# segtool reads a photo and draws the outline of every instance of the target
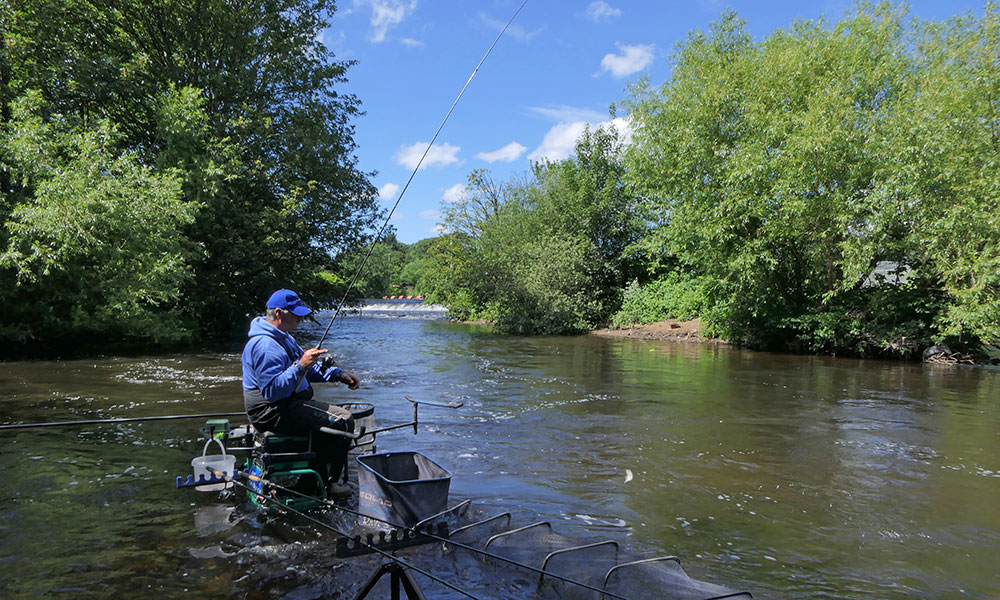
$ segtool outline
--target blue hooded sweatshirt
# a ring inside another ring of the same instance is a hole
[[[251,323],[248,334],[249,340],[244,349],[242,356],[243,390],[258,389],[267,403],[275,403],[290,397],[294,392],[306,390],[311,382],[338,380],[342,372],[340,368],[332,367],[324,371],[317,363],[309,369],[306,377],[302,379],[303,369],[298,360],[304,353],[292,336],[280,330],[262,317],[256,317]],[[296,390],[296,384],[301,378],[302,382]]]

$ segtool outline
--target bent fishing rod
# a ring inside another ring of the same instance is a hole
[[[382,237],[393,214],[436,140],[459,102],[479,70],[509,27],[526,4],[528,0],[523,1],[501,30],[473,71],[446,114],[397,197],[384,222],[370,245],[364,258],[349,284],[315,349],[321,348],[337,316],[341,313],[349,295],[359,277],[366,267],[375,247]]]
[[[436,140],[446,124],[455,108],[476,75],[506,31],[529,0],[523,1],[501,30],[473,71],[446,114],[399,194],[381,227],[370,245],[362,262],[349,284],[315,349],[320,349],[328,335],[337,316],[341,313],[349,295],[361,274],[366,267],[375,247],[382,237],[393,214]],[[136,421],[177,419],[201,417],[234,416],[242,415],[246,413],[220,413],[203,415],[181,415],[173,416],[99,420],[5,425],[0,425],[0,430],[54,426],[128,422]],[[304,371],[295,388],[300,387],[306,375]]]

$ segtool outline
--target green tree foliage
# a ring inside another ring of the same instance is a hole
[[[342,296],[346,290],[346,284],[358,275],[350,295],[352,299],[379,297],[389,294],[395,295],[401,293],[400,275],[406,262],[407,246],[397,240],[394,233],[388,233],[373,246],[369,245],[360,247],[338,259],[338,278],[346,283],[339,291],[337,295]],[[370,249],[371,253],[362,269],[362,264]]]
[[[430,253],[432,249],[437,243],[436,238],[429,238],[410,245],[406,248],[405,263],[399,274],[399,286],[407,291],[407,295],[423,295],[419,290],[429,288],[435,262]]]
[[[631,180],[653,213],[657,229],[638,246],[662,264],[702,279],[706,305],[704,316],[715,332],[730,339],[768,347],[803,345],[811,349],[907,353],[942,337],[1000,340],[997,286],[997,102],[996,6],[988,5],[984,19],[961,18],[944,25],[907,25],[902,8],[861,5],[855,14],[829,27],[823,22],[802,22],[755,43],[734,13],[728,13],[707,33],[696,32],[679,48],[671,79],[658,90],[639,84],[628,103],[635,126],[634,143],[625,154]],[[874,285],[868,275],[883,260],[906,266],[905,284]]]
[[[133,324],[110,335],[182,337],[238,331],[274,287],[293,286],[316,302],[332,297],[333,285],[315,274],[332,268],[332,258],[360,245],[378,214],[374,189],[356,166],[351,120],[360,113],[357,98],[338,92],[350,63],[337,61],[318,40],[325,15],[334,12],[333,0],[258,0],[236,3],[223,0],[53,0],[10,4],[0,9],[2,43],[0,67],[3,137],[0,147],[2,190],[0,241],[6,249],[0,283],[11,284],[26,313],[6,317],[27,324],[38,309],[52,314],[50,329],[21,328],[21,336],[48,337],[57,329],[67,336],[100,329],[71,316],[127,306],[150,327]],[[118,295],[89,289],[97,275],[80,270],[104,257],[93,249],[117,247],[117,264],[135,266],[105,271]],[[88,229],[89,240],[66,237],[84,215],[100,213],[105,227]],[[81,285],[53,288],[41,277],[47,260],[49,271]],[[175,321],[157,319],[181,308],[200,318]],[[66,245],[43,257],[28,257],[42,244]],[[29,110],[12,110],[34,97]]]
[[[78,332],[120,336],[149,336],[170,341],[182,330],[177,312],[155,310],[178,300],[180,286],[190,275],[184,267],[194,248],[181,233],[181,227],[192,222],[198,207],[182,198],[180,177],[174,172],[159,172],[140,164],[133,153],[117,151],[117,133],[108,122],[97,123],[91,131],[68,131],[58,118],[47,124],[32,111],[39,101],[39,94],[29,94],[14,107],[12,125],[4,142],[9,154],[18,160],[11,165],[25,187],[31,188],[33,201],[14,205],[7,219],[7,247],[0,255],[0,266],[12,280],[5,296],[15,314],[27,309],[30,321],[9,323],[0,334],[17,340],[30,336],[59,337],[61,327]],[[44,289],[45,303],[35,295]]]
[[[995,2],[986,5],[982,19],[968,16],[952,19],[945,23],[923,23],[914,28],[913,45],[917,48],[912,75],[891,118],[892,128],[876,195],[887,213],[907,214],[908,235],[903,236],[907,263],[946,297],[942,309],[935,317],[935,325],[944,337],[975,339],[994,345],[1000,344],[1000,144],[1000,12]]]
[[[674,271],[640,286],[639,278],[634,279],[625,289],[620,310],[613,315],[611,323],[614,327],[620,328],[670,319],[689,320],[699,317],[706,310],[703,280],[681,271]]]
[[[452,232],[433,239],[426,247],[424,253],[425,264],[422,270],[420,280],[415,283],[415,289],[417,293],[426,297],[427,301],[447,306],[454,317],[462,319],[476,318],[480,306],[475,299],[484,296],[478,284],[486,280],[480,277],[474,262],[475,256],[475,239],[463,233]]]
[[[646,227],[633,197],[625,187],[618,132],[600,129],[583,135],[572,158],[554,163],[536,163],[528,180],[497,183],[485,171],[472,172],[464,200],[445,208],[445,224],[452,232],[430,246],[418,290],[437,302],[445,303],[458,316],[490,319],[502,331],[522,333],[569,333],[589,330],[606,321],[619,304],[621,291],[638,266],[627,259],[625,250],[636,242]]]

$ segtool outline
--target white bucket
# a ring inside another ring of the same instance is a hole
[[[226,454],[224,445],[217,439],[210,439],[205,444],[202,456],[194,458],[191,462],[195,482],[202,476],[206,479],[210,479],[216,476],[209,468],[220,471],[231,477],[235,472],[235,456]],[[224,489],[232,486],[231,481],[206,485],[195,486],[194,490],[203,491],[215,491]],[[222,455],[207,455],[208,447],[213,441],[217,443],[222,451]]]

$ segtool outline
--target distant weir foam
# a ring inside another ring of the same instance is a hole
[[[378,299],[366,299],[362,303],[351,309],[350,313],[360,316],[377,317],[409,317],[427,319],[445,319],[448,315],[448,309],[442,305],[426,303],[422,300],[414,300],[400,299],[396,300]]]

